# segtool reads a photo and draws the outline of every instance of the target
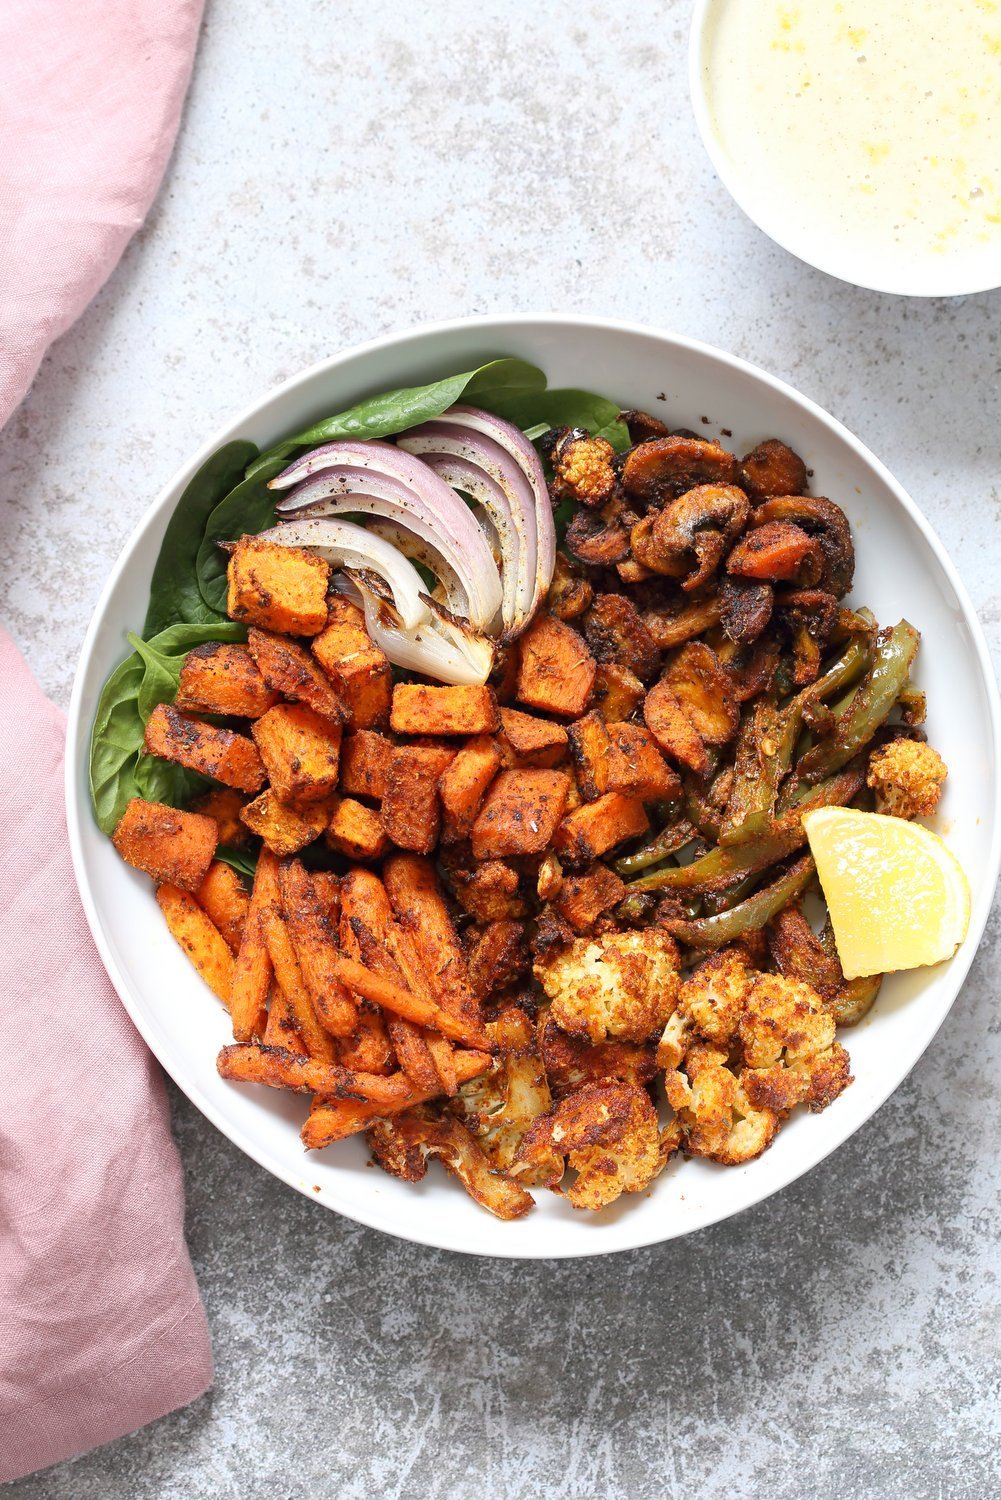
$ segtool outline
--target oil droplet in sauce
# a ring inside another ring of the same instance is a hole
[[[739,190],[762,228],[809,260],[867,284],[905,291],[935,291],[962,282],[969,288],[1001,285],[1001,0],[801,0],[717,0],[708,17],[704,55],[706,95],[716,139],[739,179]]]

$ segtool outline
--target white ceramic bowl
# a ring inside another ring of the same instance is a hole
[[[920,512],[882,465],[836,421],[786,385],[741,360],[690,340],[625,324],[581,317],[525,316],[451,322],[388,336],[323,362],[267,395],[211,438],[161,492],[130,539],[102,593],[85,641],[72,696],[68,734],[67,809],[72,856],[87,917],[106,967],[135,1024],[169,1074],[213,1123],[262,1166],[325,1207],[402,1238],[469,1253],[514,1257],[570,1257],[628,1249],[689,1233],[753,1205],[807,1171],[861,1126],[902,1080],[932,1040],[957,995],[983,931],[999,868],[998,778],[999,702],[982,635],[956,573]],[[153,563],[172,509],[193,472],[220,444],[241,436],[262,446],[384,387],[415,384],[471,367],[497,354],[525,357],[544,368],[553,384],[584,383],[630,406],[646,407],[678,424],[721,433],[740,453],[765,436],[782,435],[814,471],[813,488],[844,505],[858,545],[857,599],[871,606],[882,623],[906,615],[924,631],[918,678],[929,694],[929,734],[952,771],[939,823],[971,878],[973,909],[969,938],[950,964],[888,980],[869,1021],[847,1036],[855,1084],[821,1116],[796,1115],[760,1160],[728,1170],[702,1162],[672,1162],[647,1195],[627,1197],[599,1216],[577,1214],[560,1197],[541,1190],[536,1210],[517,1223],[498,1224],[434,1164],[424,1184],[413,1187],[366,1166],[367,1151],[358,1139],[306,1156],[297,1136],[306,1101],[293,1095],[221,1080],[215,1069],[216,1050],[229,1039],[227,1017],[167,932],[147,878],[126,867],[92,819],[86,781],[87,743],[101,684],[126,651],[125,632],[142,622]]]
[[[709,99],[709,41],[714,11],[727,0],[695,0],[689,36],[689,92],[698,130],[717,175],[746,216],[778,245],[802,261],[830,275],[863,288],[891,294],[926,297],[969,295],[998,288],[1001,277],[997,254],[987,249],[981,254],[943,255],[933,268],[924,263],[908,264],[904,259],[889,269],[885,255],[876,259],[862,241],[851,247],[841,240],[816,231],[800,232],[778,201],[742,177],[740,167],[723,148],[714,124]]]

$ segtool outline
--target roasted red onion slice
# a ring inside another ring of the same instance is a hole
[[[451,685],[478,685],[486,682],[493,665],[493,647],[489,639],[464,629],[446,617],[429,612],[429,619],[411,630],[405,629],[393,609],[362,573],[339,574],[334,581],[335,587],[361,603],[365,611],[367,632],[394,665],[414,671]]]
[[[388,443],[343,441],[324,445],[303,456],[270,482],[272,488],[297,487],[277,508],[282,517],[364,512],[406,528],[441,557],[451,577],[460,579],[466,596],[466,610],[472,627],[485,632],[494,627],[500,614],[503,594],[499,572],[485,533],[461,498],[426,464]]]
[[[505,628],[515,634],[526,626],[552,580],[555,563],[555,532],[548,492],[541,463],[531,443],[517,427],[492,414],[469,406],[457,405],[429,423],[401,434],[397,444],[433,464],[444,478],[449,475],[486,510],[497,531],[503,552]],[[497,505],[496,488],[502,490],[507,506]],[[473,489],[471,470],[481,476]],[[506,576],[513,570],[515,583]],[[465,478],[458,478],[460,464]]]

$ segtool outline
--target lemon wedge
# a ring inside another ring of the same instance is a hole
[[[942,839],[921,825],[889,816],[830,806],[805,814],[803,821],[829,911],[839,957],[847,979],[935,964],[952,956],[967,933],[970,913],[970,888],[962,867]]]

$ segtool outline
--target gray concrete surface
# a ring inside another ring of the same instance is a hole
[[[951,302],[896,300],[852,289],[797,264],[747,224],[712,175],[691,123],[684,80],[687,2],[611,8],[593,3],[384,3],[211,0],[190,103],[172,170],[151,218],[95,305],[51,353],[31,394],[0,439],[0,533],[7,558],[3,613],[47,690],[64,703],[87,619],[106,572],[142,510],[177,464],[228,413],[313,359],[370,335],[448,314],[553,308],[626,316],[698,335],[766,365],[830,408],[886,460],[946,538],[998,652],[1001,647],[998,451],[1001,293]],[[771,1500],[978,1497],[997,1494],[1001,1323],[998,1282],[998,913],[971,976],[935,1048],[869,1127],[806,1179],[742,1218],[665,1248],[565,1266],[477,1262],[400,1244],[322,1212],[254,1167],[173,1092],[174,1120],[188,1178],[190,1241],[214,1336],[218,1375],[211,1395],[133,1436],[10,1488],[17,1500],[197,1500],[263,1496],[408,1497],[767,1497]]]

